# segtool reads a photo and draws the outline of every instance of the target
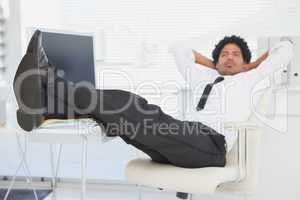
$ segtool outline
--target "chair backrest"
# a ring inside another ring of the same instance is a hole
[[[252,194],[255,192],[258,179],[258,173],[261,135],[262,135],[268,125],[270,125],[263,119],[268,119],[269,116],[273,117],[277,114],[274,109],[276,105],[275,105],[276,96],[274,92],[278,89],[278,85],[276,85],[274,80],[276,75],[276,72],[269,75],[270,84],[262,89],[260,87],[260,94],[257,103],[254,108],[256,112],[252,112],[248,122],[245,122],[244,126],[237,127],[236,130],[239,131],[239,140],[229,154],[228,152],[227,158],[230,162],[234,162],[239,168],[240,174],[240,178],[234,182],[226,183],[222,184],[218,187],[218,191],[221,192],[240,193],[245,194]],[[287,39],[282,37],[270,37],[268,38],[260,38],[258,41],[258,45],[262,52],[271,48],[275,43]],[[284,85],[287,86],[288,82],[286,77],[281,77],[281,81],[279,87]],[[288,65],[287,70],[291,67],[292,66]]]
[[[222,184],[218,187],[216,192],[228,193],[247,194],[251,194],[255,192],[257,180],[257,174],[259,155],[259,151],[261,135],[263,131],[262,127],[259,127],[257,123],[253,121],[249,121],[242,124],[233,125],[233,128],[237,131],[239,135],[238,140],[230,151],[227,155],[227,163],[230,163],[237,167],[239,171],[239,177],[235,181],[231,182],[227,182]]]
[[[236,180],[232,182],[227,182],[222,184],[217,188],[217,192],[228,193],[249,194],[253,194],[256,190],[257,183],[258,179],[258,171],[260,156],[261,141],[262,135],[270,125],[268,121],[264,121],[265,118],[272,117],[281,113],[274,112],[274,109],[270,109],[270,104],[275,101],[276,95],[274,95],[274,91],[278,90],[277,85],[272,85],[269,87],[267,87],[262,90],[259,96],[259,100],[257,101],[254,109],[258,112],[256,113],[253,112],[249,118],[249,120],[243,123],[231,124],[227,126],[232,129],[232,128],[239,132],[239,136],[238,141],[227,155],[227,161],[237,166],[240,172],[240,177]],[[264,117],[258,116],[263,115]]]

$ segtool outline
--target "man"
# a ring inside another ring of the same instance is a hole
[[[36,30],[28,46],[27,51],[20,64],[16,73],[14,81],[14,90],[19,107],[17,115],[19,125],[24,129],[29,131],[40,126],[46,119],[57,118],[77,118],[90,117],[104,127],[108,136],[119,136],[127,143],[132,145],[146,153],[156,162],[172,164],[180,167],[195,168],[211,166],[225,166],[226,162],[226,144],[225,137],[213,129],[200,122],[194,121],[180,121],[166,114],[157,106],[149,103],[142,97],[126,91],[118,90],[99,90],[70,84],[68,81],[57,75],[57,69],[53,66],[42,46],[41,41],[42,33]],[[195,57],[197,62],[209,68],[216,70],[221,74],[226,75],[231,75],[250,70],[256,67],[266,58],[267,54],[265,54],[256,61],[250,64],[250,58],[246,51],[236,42],[239,40],[229,40],[225,38],[216,47],[213,54],[214,62],[208,59],[199,53],[194,52]],[[132,129],[124,129],[125,125]]]
[[[224,134],[228,152],[232,148],[237,138],[236,132],[226,129],[227,122],[242,122],[247,121],[249,116],[254,111],[250,109],[252,105],[252,96],[251,92],[256,83],[259,82],[257,74],[258,66],[268,57],[268,51],[253,62],[250,62],[251,58],[251,53],[245,40],[237,36],[233,35],[224,38],[218,42],[212,53],[213,61],[192,49],[182,44],[176,44],[170,47],[170,52],[174,54],[175,60],[178,70],[186,81],[190,89],[188,95],[185,119],[191,121],[199,121],[215,130],[223,136]],[[262,68],[267,68],[267,65]],[[211,91],[207,93],[204,91]]]

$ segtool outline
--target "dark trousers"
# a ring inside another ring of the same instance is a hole
[[[164,113],[160,107],[149,103],[142,97],[126,91],[118,90],[98,90],[93,87],[85,87],[79,83],[75,85],[65,80],[62,73],[58,73],[58,68],[55,67],[48,58],[42,46],[41,31],[36,31],[28,46],[27,51],[18,68],[14,81],[14,89],[20,109],[17,113],[23,120],[22,124],[29,130],[38,126],[47,118],[68,118],[73,117],[78,118],[87,117],[91,117],[99,123],[105,129],[105,133],[109,136],[119,136],[127,143],[132,145],[146,153],[156,162],[172,164],[181,167],[194,168],[210,166],[224,166],[226,161],[226,152],[224,136],[218,133],[213,129],[199,122],[181,121],[170,116]],[[16,81],[19,76],[23,73],[31,70],[35,70],[34,76],[32,75],[22,82],[21,93],[17,92],[20,86]],[[20,103],[26,103],[31,108],[43,108],[37,113],[26,113],[23,109]],[[82,70],[86,70],[83,66]]]
[[[55,96],[55,101],[64,99],[64,104],[68,104],[68,114],[70,110],[75,113],[76,117],[90,116],[100,125],[103,127],[107,135],[112,137],[117,136],[121,137],[126,143],[132,145],[150,156],[153,161],[161,163],[166,163],[181,167],[192,168],[197,168],[211,166],[224,166],[226,161],[226,145],[224,136],[218,133],[213,129],[199,122],[191,121],[181,121],[163,112],[159,106],[148,103],[146,99],[140,96],[130,92],[122,90],[108,90],[88,89],[84,87],[79,87],[75,90],[71,92],[72,96],[60,95],[55,92],[49,95]]]

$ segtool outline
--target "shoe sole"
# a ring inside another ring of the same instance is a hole
[[[17,113],[17,120],[20,127],[24,130],[29,132],[38,127],[45,121],[44,117],[40,115],[28,114],[19,109],[18,108],[16,115]]]
[[[36,53],[31,52],[27,52],[25,56],[22,59],[17,70],[14,80],[14,91],[17,101],[19,108],[17,111],[17,119],[19,126],[23,129],[27,131],[31,131],[35,128],[39,127],[43,123],[45,119],[44,115],[45,111],[41,109],[45,109],[45,99],[44,90],[42,84],[42,76],[40,73],[38,66],[38,58]],[[38,36],[35,34],[29,45],[31,47],[35,45],[34,43],[39,44],[35,40]]]

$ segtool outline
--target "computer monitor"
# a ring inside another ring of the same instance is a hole
[[[42,43],[45,51],[49,59],[52,63],[56,67],[64,72],[64,79],[72,82],[76,84],[77,83],[82,81],[86,81],[95,86],[95,75],[94,60],[94,56],[93,35],[85,35],[69,33],[62,33],[54,32],[42,31]]]

